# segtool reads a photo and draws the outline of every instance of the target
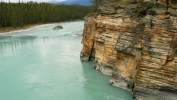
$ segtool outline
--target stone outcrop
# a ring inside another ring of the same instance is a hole
[[[138,100],[176,100],[177,94],[177,10],[177,0],[104,0],[98,8],[98,12],[93,16],[89,16],[85,17],[85,25],[82,42],[83,46],[81,53],[81,60],[84,61],[94,60],[94,67],[98,70],[100,70],[103,74],[112,76],[110,83],[111,85],[131,91],[133,96]]]
[[[59,30],[64,28],[60,25],[58,25],[54,27],[53,30]]]

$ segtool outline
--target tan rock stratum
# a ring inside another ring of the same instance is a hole
[[[98,8],[98,12],[94,15],[85,17],[85,25],[84,29],[82,42],[83,46],[81,53],[81,60],[84,61],[94,60],[94,67],[99,70],[104,74],[112,76],[110,83],[114,86],[125,89],[131,91],[136,100],[177,100],[177,1],[175,0],[104,0]]]

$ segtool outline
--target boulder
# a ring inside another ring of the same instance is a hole
[[[60,25],[58,25],[54,27],[53,30],[57,30],[62,29],[64,28]]]

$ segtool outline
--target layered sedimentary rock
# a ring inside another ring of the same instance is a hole
[[[93,16],[89,16],[85,17],[85,28],[84,28],[82,44],[83,44],[83,49],[81,52],[81,60],[84,61],[94,60],[94,67],[98,70],[100,70],[103,74],[112,76],[110,83],[114,86],[125,89],[129,91],[132,91],[132,95],[138,100],[176,100],[177,96],[177,10],[177,1],[173,0],[104,0],[98,8],[98,12]]]

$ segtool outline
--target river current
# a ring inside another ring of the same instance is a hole
[[[104,75],[100,72],[95,70],[92,66],[93,62],[81,62],[79,57],[82,46],[81,41],[82,37],[81,35],[83,31],[84,23],[83,21],[76,22],[60,23],[64,29],[62,30],[53,30],[52,28],[59,24],[55,24],[38,28],[35,28],[28,31],[18,32],[13,33],[0,36],[0,100],[133,100],[130,92],[114,87],[109,85],[109,81],[110,77]]]

